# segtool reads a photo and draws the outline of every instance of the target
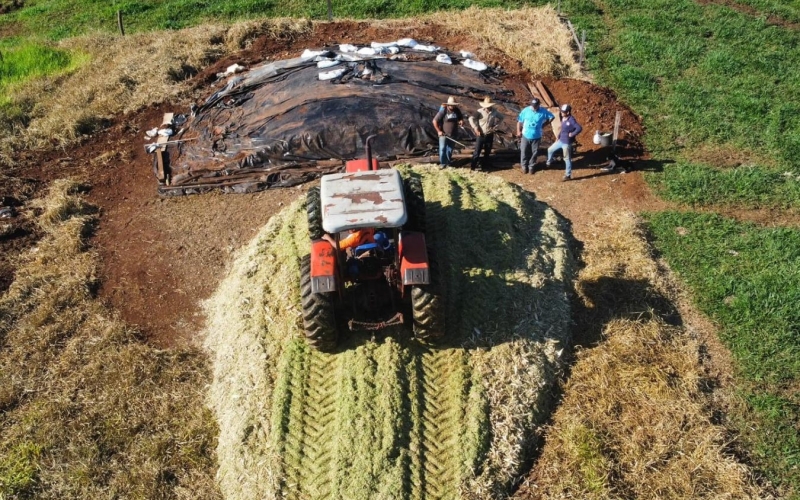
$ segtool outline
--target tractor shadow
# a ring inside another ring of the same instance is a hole
[[[564,304],[565,293],[571,290],[576,270],[574,256],[580,252],[579,245],[572,235],[570,223],[545,204],[536,200],[533,194],[513,186],[519,207],[490,197],[483,189],[474,189],[473,184],[458,180],[458,173],[454,172],[444,197],[441,192],[426,196],[427,225],[426,240],[439,270],[432,275],[442,284],[446,314],[446,336],[436,342],[424,343],[414,338],[410,323],[411,312],[409,307],[402,310],[407,324],[377,332],[347,332],[347,326],[340,324],[340,331],[345,332],[337,350],[353,349],[370,341],[391,336],[403,346],[417,352],[433,349],[465,348],[469,349],[490,347],[519,338],[521,329],[535,341],[548,339],[548,319],[552,314],[558,316],[554,321],[566,326],[569,320],[568,305]],[[540,324],[541,334],[536,333],[531,321]],[[563,259],[553,258],[553,252],[564,255]],[[566,337],[565,327],[556,335]],[[453,200],[445,204],[435,199]],[[548,307],[552,302],[563,307]]]

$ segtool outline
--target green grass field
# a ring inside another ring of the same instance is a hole
[[[589,64],[601,83],[610,86],[642,116],[648,131],[645,141],[656,159],[665,162],[664,172],[648,174],[648,180],[665,199],[694,206],[755,208],[772,207],[796,211],[800,206],[800,69],[800,31],[770,24],[765,17],[774,14],[796,23],[800,4],[796,2],[744,1],[758,12],[749,14],[719,5],[702,5],[692,1],[614,0],[604,3],[602,13],[595,10],[600,4],[586,1],[571,2],[567,11],[600,42],[590,47]],[[702,310],[719,323],[723,340],[733,353],[740,370],[742,395],[747,405],[728,417],[739,429],[758,470],[792,493],[800,496],[800,436],[800,402],[797,398],[800,318],[796,310],[800,291],[798,251],[800,244],[797,229],[763,229],[710,215],[668,213],[649,216],[658,249],[685,280]],[[715,150],[735,158],[730,163],[713,155]],[[689,228],[689,235],[682,237],[675,231],[679,227]]]
[[[748,444],[754,460],[774,483],[793,487],[795,492],[800,491],[800,394],[797,389],[800,385],[800,248],[800,230],[787,228],[760,228],[754,225],[739,223],[714,215],[690,213],[664,212],[648,215],[657,248],[692,289],[698,306],[721,326],[721,338],[736,360],[740,378],[740,389],[750,406],[747,413],[732,417]]]
[[[666,184],[663,194],[669,200],[689,202],[681,193],[685,185],[710,179],[727,185],[740,174],[708,169],[709,164],[726,163],[723,159],[696,155],[698,147],[717,146],[720,150],[737,151],[751,160],[744,164],[727,162],[732,169],[748,169],[744,178],[756,171],[760,185],[753,195],[742,189],[712,191],[708,200],[691,199],[692,203],[705,205],[719,203],[747,206],[800,206],[796,194],[797,179],[788,190],[783,179],[776,175],[785,172],[800,174],[800,83],[800,31],[772,25],[762,16],[749,15],[720,5],[701,5],[693,1],[613,0],[603,4],[602,14],[596,11],[597,4],[587,1],[571,2],[568,12],[576,11],[576,22],[590,32],[589,63],[601,83],[612,88],[642,116],[648,131],[645,141],[657,160],[680,159],[685,166],[680,176],[656,177],[652,181]]]

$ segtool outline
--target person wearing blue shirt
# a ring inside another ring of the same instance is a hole
[[[563,104],[560,109],[561,122],[561,126],[557,141],[548,148],[546,165],[552,165],[552,157],[555,151],[562,149],[566,169],[565,174],[562,180],[567,181],[571,180],[572,163],[571,160],[572,144],[575,140],[576,136],[581,133],[582,127],[571,114],[571,106],[568,104]]]
[[[519,116],[517,126],[517,134],[520,138],[520,147],[521,157],[520,161],[523,174],[532,174],[535,172],[536,158],[541,140],[543,125],[548,124],[555,118],[553,114],[545,108],[541,108],[539,99],[533,98],[530,106],[523,109]]]

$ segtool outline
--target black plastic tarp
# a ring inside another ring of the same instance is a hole
[[[318,68],[314,58],[300,58],[266,64],[245,74],[233,77],[224,88],[212,94],[184,125],[176,140],[192,139],[167,147],[169,181],[160,187],[162,191],[177,194],[218,187],[235,190],[261,189],[275,185],[292,185],[338,167],[346,160],[365,157],[364,142],[369,135],[377,135],[372,144],[372,156],[380,160],[437,154],[438,137],[431,123],[441,104],[454,95],[464,114],[474,113],[483,97],[490,96],[498,103],[495,108],[506,117],[496,135],[495,147],[499,149],[517,149],[513,136],[519,109],[493,69],[479,72],[459,64],[459,58],[453,56],[453,65],[434,61],[435,54],[405,51],[391,57],[344,62],[329,68]],[[475,140],[464,118],[466,128],[459,131],[458,141],[470,145]],[[334,79],[320,80],[320,74],[339,69],[345,72]],[[333,52],[329,56],[354,57]],[[237,179],[246,185],[236,189]],[[365,69],[372,74],[364,78]]]

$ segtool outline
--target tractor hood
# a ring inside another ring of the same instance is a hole
[[[329,233],[336,233],[352,229],[399,227],[406,223],[407,217],[403,192],[402,178],[397,170],[389,169],[325,175],[321,182],[322,224],[324,230]]]

